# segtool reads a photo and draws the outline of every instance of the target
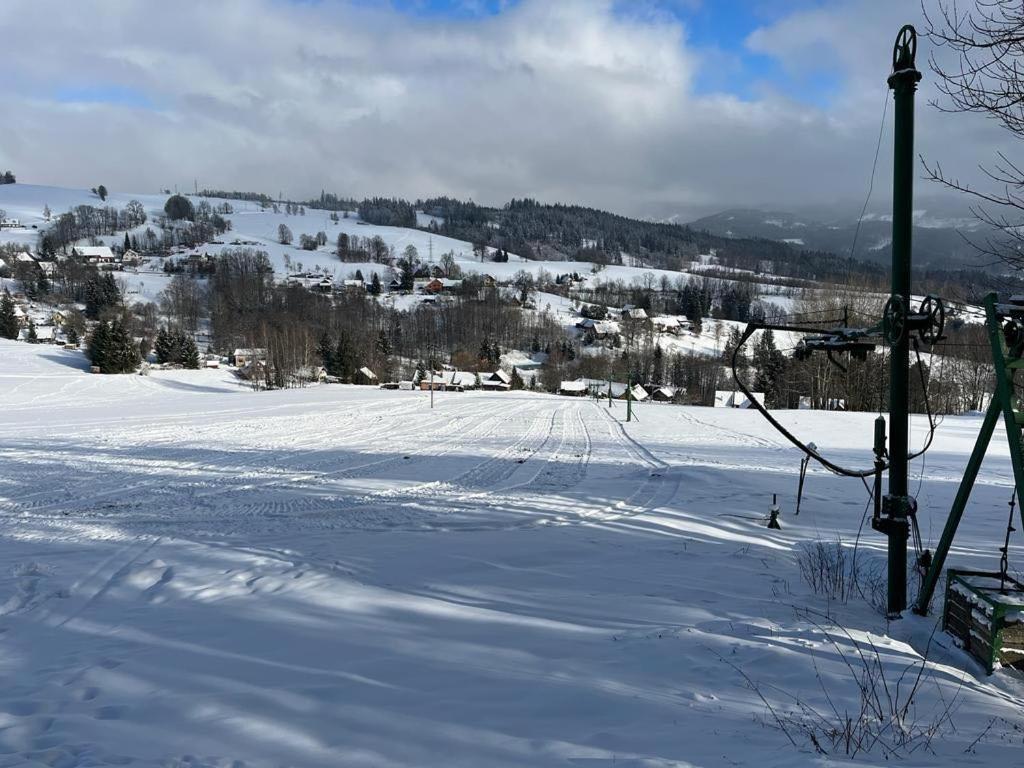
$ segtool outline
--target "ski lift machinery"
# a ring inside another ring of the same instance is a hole
[[[913,308],[910,289],[914,150],[914,96],[921,74],[916,68],[917,35],[912,25],[902,27],[893,48],[892,71],[886,83],[894,93],[895,109],[892,241],[892,289],[879,322],[867,327],[850,327],[847,312],[835,327],[811,327],[807,324],[749,323],[731,356],[734,382],[773,427],[812,460],[838,475],[874,481],[872,528],[888,537],[887,614],[896,619],[907,607],[907,544],[912,531],[923,582],[913,611],[925,616],[997,422],[1003,416],[1014,474],[1014,494],[998,572],[948,570],[942,625],[991,672],[997,664],[1024,664],[1024,586],[1007,574],[1008,549],[1017,500],[1024,498],[1024,454],[1021,427],[1024,422],[1024,409],[1014,390],[1016,372],[1024,370],[1024,295],[1001,305],[994,293],[985,298],[986,320],[996,376],[996,388],[934,556],[922,546],[917,524],[917,502],[908,492],[908,463],[930,449],[936,425],[926,396],[929,431],[922,449],[909,453],[909,374],[911,345],[920,363],[920,346],[932,347],[943,339],[947,311],[940,297],[927,295]],[[863,359],[882,344],[890,350],[889,436],[884,416],[875,420],[872,468],[852,469],[833,462],[789,431],[752,395],[737,373],[738,354],[754,333],[767,330],[805,334],[793,353],[798,360],[823,352],[831,363],[845,370],[840,358]],[[888,494],[882,494],[883,476],[888,473]],[[1024,506],[1019,510],[1024,525]]]
[[[813,460],[835,474],[873,481],[871,527],[888,537],[888,564],[887,615],[898,618],[906,607],[907,545],[912,533],[916,552],[916,563],[923,573],[922,589],[913,607],[914,613],[927,614],[948,553],[1000,414],[1006,427],[1014,473],[1014,494],[998,571],[968,571],[951,567],[947,573],[942,627],[957,638],[990,672],[998,665],[1024,665],[1024,585],[1009,577],[1008,555],[1016,502],[1024,497],[1024,462],[1021,427],[1024,422],[1024,408],[1014,389],[1016,374],[1024,369],[1024,296],[1000,304],[993,293],[985,299],[986,321],[997,386],[934,555],[923,547],[917,521],[918,505],[908,492],[907,471],[909,461],[927,452],[935,435],[935,420],[926,394],[929,434],[919,453],[909,453],[909,376],[911,344],[920,364],[920,346],[932,347],[944,338],[946,307],[938,296],[927,296],[914,307],[910,295],[911,227],[913,208],[913,96],[922,77],[915,65],[918,36],[909,24],[900,30],[893,48],[892,71],[887,82],[895,97],[895,120],[893,160],[892,289],[879,323],[863,328],[851,328],[847,312],[835,327],[811,327],[805,324],[749,323],[732,353],[732,375],[737,387],[750,399],[752,406],[781,434],[805,454],[805,462]],[[883,344],[890,349],[889,422],[881,415],[874,424],[873,467],[853,470],[823,457],[813,443],[806,443],[783,426],[743,383],[737,372],[737,355],[754,334],[767,329],[804,335],[793,353],[800,360],[822,352],[830,363],[846,371],[841,358],[862,359]],[[888,493],[883,495],[883,475],[888,472]]]
[[[738,352],[755,332],[768,329],[807,334],[797,347],[796,357],[806,357],[822,351],[834,365],[842,366],[837,357],[843,355],[863,359],[880,344],[886,343],[890,348],[889,436],[886,442],[886,425],[881,416],[875,424],[874,466],[864,469],[849,469],[830,460],[788,431],[764,406],[751,397],[752,405],[784,436],[810,458],[838,475],[875,481],[875,509],[871,526],[888,537],[888,565],[887,614],[896,617],[906,608],[906,560],[911,528],[916,516],[916,506],[908,491],[909,369],[911,334],[928,344],[942,337],[946,313],[942,301],[929,295],[914,313],[911,309],[911,251],[914,157],[914,97],[921,74],[916,68],[917,34],[909,24],[899,31],[893,48],[891,73],[886,82],[894,94],[895,110],[892,238],[892,289],[882,318],[870,327],[852,328],[845,317],[838,327],[810,328],[806,325],[749,323],[733,355],[733,377],[740,390],[750,394],[735,370]],[[880,494],[882,473],[888,471],[889,491],[884,497]]]

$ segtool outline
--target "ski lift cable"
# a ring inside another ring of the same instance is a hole
[[[840,476],[863,478],[871,477],[880,472],[888,470],[890,464],[886,463],[877,468],[863,469],[849,469],[829,460],[797,437],[779,422],[766,407],[759,402],[740,378],[738,372],[738,356],[740,351],[759,328],[755,325],[749,323],[733,352],[731,359],[731,366],[734,382],[750,403],[775,429],[797,448],[827,469]],[[921,450],[908,456],[908,460],[912,460],[925,454],[931,446],[937,426],[931,416],[930,403],[926,406],[929,416],[929,434],[924,446]]]

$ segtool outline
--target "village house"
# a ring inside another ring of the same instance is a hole
[[[462,280],[451,279],[440,277],[434,277],[432,278],[419,278],[414,280],[414,290],[421,293],[434,294],[455,290],[462,286]]]
[[[677,336],[690,329],[690,322],[675,316],[656,316],[651,319],[654,330],[659,333],[663,333]]]
[[[621,327],[619,323],[615,321],[598,321],[593,323],[584,333],[585,340],[589,343],[599,341],[612,339],[621,334]]]
[[[234,350],[232,357],[234,365],[239,368],[243,368],[253,361],[257,361],[261,362],[266,360],[267,353],[266,349],[258,348],[253,349],[245,348],[239,348]]]
[[[510,389],[511,385],[511,376],[502,369],[499,369],[489,374],[481,374],[481,387],[486,390],[493,391],[506,391]]]
[[[435,391],[445,391],[449,388],[448,379],[445,375],[441,375],[434,373],[421,378],[419,382],[419,386],[422,391],[429,391],[432,389]]]
[[[75,246],[72,250],[73,255],[84,260],[89,264],[94,265],[100,268],[120,269],[121,263],[121,259],[107,246]]]
[[[672,402],[675,398],[677,390],[673,387],[667,386],[663,386],[654,390],[651,394],[651,399],[656,402]]]
[[[714,407],[719,408],[726,408],[749,409],[754,407],[751,402],[743,392],[730,390],[716,391],[715,396]],[[765,393],[753,392],[752,394],[757,403],[763,406],[765,401]]]
[[[346,293],[353,295],[357,295],[365,293],[366,288],[365,281],[358,279],[347,279],[343,281],[343,288]]]
[[[461,391],[478,389],[478,378],[476,373],[465,371],[451,371],[449,375],[449,387]]]
[[[628,306],[623,309],[621,315],[623,320],[636,321],[644,321],[649,319],[646,310],[632,306]]]
[[[370,369],[364,366],[357,371],[354,377],[353,383],[359,385],[376,385],[379,381],[377,375]]]
[[[631,387],[624,387],[622,393],[616,397],[618,399],[627,400],[631,398],[634,402],[645,402],[650,396],[649,394],[643,386],[639,384],[636,384]]]
[[[583,380],[578,380],[574,381],[561,381],[558,392],[562,395],[579,397],[586,396],[589,391],[589,387],[587,381]]]

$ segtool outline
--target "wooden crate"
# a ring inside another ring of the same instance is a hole
[[[1008,576],[1001,581],[999,572],[971,571],[948,569],[943,616],[943,629],[959,640],[961,646],[981,663],[990,675],[998,665],[1024,669],[1024,585]]]

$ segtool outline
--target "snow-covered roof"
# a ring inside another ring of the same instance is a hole
[[[618,322],[612,321],[602,321],[594,324],[593,329],[596,335],[613,335],[621,332],[621,328]]]
[[[461,386],[475,386],[477,382],[477,376],[474,372],[460,371],[452,371],[449,381],[452,385]]]
[[[684,323],[680,318],[673,316],[655,316],[651,318],[652,323],[657,327],[662,328],[682,327]]]
[[[114,259],[115,255],[109,246],[75,246],[74,250],[79,256],[90,258],[97,258]]]
[[[745,409],[753,407],[751,401],[740,391],[723,390],[725,391],[716,391],[714,407],[727,407]],[[765,393],[753,392],[752,396],[759,404],[764,405],[765,399]]]
[[[502,369],[498,369],[489,375],[489,379],[493,381],[499,381],[505,384],[511,384],[511,376]]]
[[[361,367],[358,372],[368,379],[378,379],[375,373],[367,367]]]
[[[247,357],[252,356],[266,356],[266,349],[258,348],[254,349],[244,348],[235,348],[233,355],[236,356],[243,356]]]
[[[649,395],[645,389],[640,385],[636,384],[630,390],[632,397],[634,401],[642,402],[649,398]]]
[[[587,381],[583,380],[577,380],[575,381],[563,381],[560,383],[559,390],[566,392],[585,392],[589,389]]]

